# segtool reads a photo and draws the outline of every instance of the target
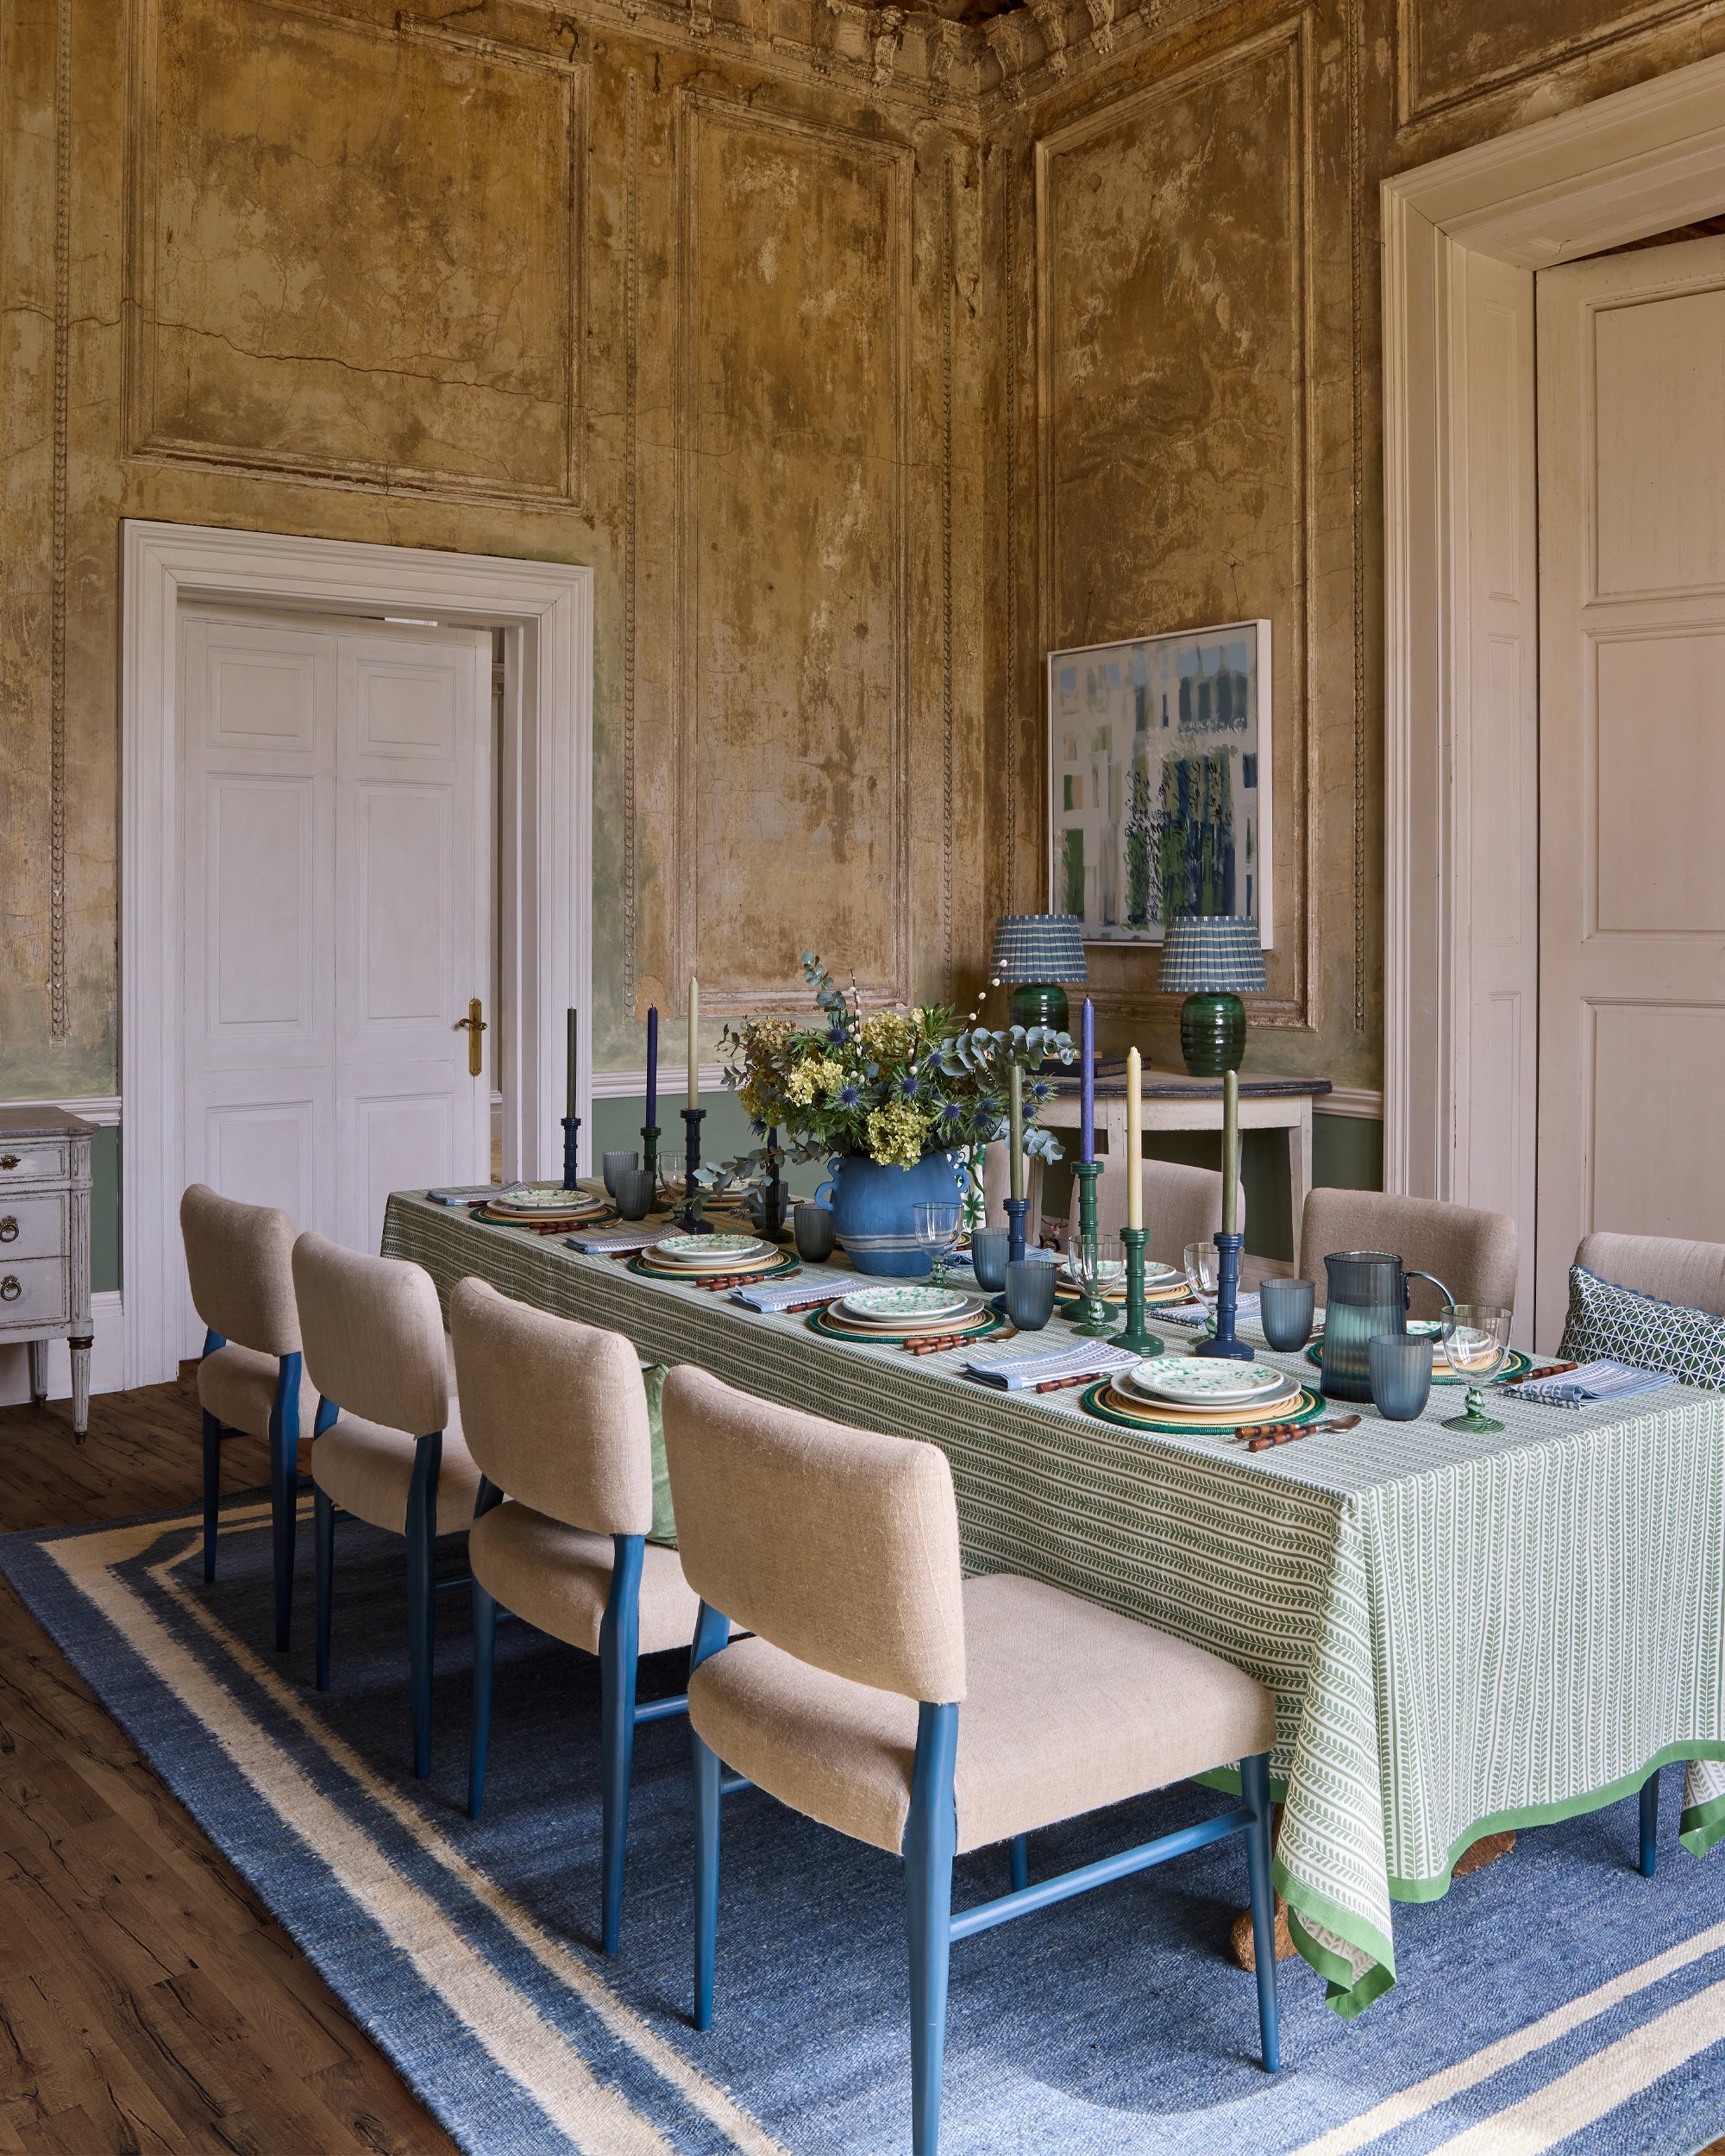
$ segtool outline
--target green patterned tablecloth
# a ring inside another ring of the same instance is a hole
[[[818,1339],[799,1318],[756,1314],[695,1287],[662,1286],[527,1231],[486,1226],[411,1194],[390,1199],[382,1249],[425,1265],[443,1297],[468,1273],[523,1300],[624,1332],[648,1360],[696,1363],[747,1391],[872,1429],[939,1443],[952,1464],[969,1568],[1019,1572],[1083,1595],[1212,1649],[1264,1682],[1279,1703],[1273,1779],[1286,1801],[1275,1867],[1301,1952],[1327,1976],[1336,2010],[1354,2014],[1394,1983],[1392,1903],[1442,1896],[1455,1858],[1484,1832],[1561,1819],[1631,1792],[1656,1764],[1689,1761],[1681,1838],[1697,1856],[1725,1833],[1725,1397],[1676,1386],[1634,1406],[1571,1412],[1502,1401],[1502,1437],[1473,1437],[1439,1426],[1459,1403],[1446,1391],[1416,1423],[1388,1424],[1366,1407],[1359,1427],[1252,1455],[1220,1437],[1158,1438],[1106,1426],[1084,1413],[1075,1393],[1009,1396],[962,1377],[962,1351],[915,1359],[894,1349]],[[1059,1319],[1026,1353],[1068,1337]],[[1300,1360],[1260,1355],[1302,1375]]]

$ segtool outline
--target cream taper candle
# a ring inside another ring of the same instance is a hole
[[[1126,1225],[1135,1230],[1142,1228],[1142,1163],[1141,1055],[1135,1046],[1129,1049],[1126,1059]]]

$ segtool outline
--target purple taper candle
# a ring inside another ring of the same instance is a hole
[[[656,1006],[649,1006],[647,1015],[647,1044],[645,1125],[649,1128],[656,1128],[656,1108],[658,1033],[659,1015]]]
[[[1082,1005],[1081,1034],[1082,1053],[1081,1078],[1081,1131],[1080,1161],[1088,1163],[1095,1161],[1095,1027],[1093,1002],[1087,997]]]

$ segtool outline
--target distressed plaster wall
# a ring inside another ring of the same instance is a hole
[[[989,912],[1047,903],[1043,656],[1047,649],[1263,614],[1274,623],[1276,937],[1268,995],[1252,1001],[1251,1067],[1321,1074],[1356,1088],[1381,1085],[1383,876],[1381,402],[1377,187],[1383,177],[1690,60],[1725,43],[1725,9],[1634,0],[1552,0],[1507,9],[1490,0],[1233,0],[1220,7],[1175,0],[1119,12],[1101,0],[1083,11],[1041,5],[988,26],[1013,67],[982,95],[991,404],[1005,419],[989,436]],[[1107,948],[1091,953],[1105,1044],[1138,1039],[1163,1062],[1177,1059],[1175,1003],[1153,993],[1154,958]]]
[[[116,1083],[117,527],[131,515],[580,561],[597,571],[595,1060],[637,1062],[637,994],[700,968],[714,1015],[775,1001],[809,942],[877,995],[970,991],[997,911],[1046,903],[1042,655],[1050,646],[1264,611],[1276,623],[1277,943],[1252,1061],[1375,1086],[1381,1062],[1381,649],[1377,190],[1380,177],[1725,45],[1725,0],[1040,0],[971,28],[941,14],[825,0],[486,0],[445,22],[367,0],[0,0],[0,1096],[104,1094]],[[1151,990],[1153,959],[1099,954],[1105,1044],[1132,1034],[1171,1059],[1173,1013]]]

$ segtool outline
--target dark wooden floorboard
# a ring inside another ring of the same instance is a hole
[[[0,2156],[453,2156],[454,2147],[254,1895],[144,1762],[9,1587],[0,1584]],[[74,1444],[66,1405],[0,1409],[0,1532],[193,1507],[201,1500],[200,1424],[188,1368],[180,1382],[93,1400],[87,1442]],[[267,1478],[264,1446],[236,1438],[223,1444],[224,1489],[259,1488]]]

